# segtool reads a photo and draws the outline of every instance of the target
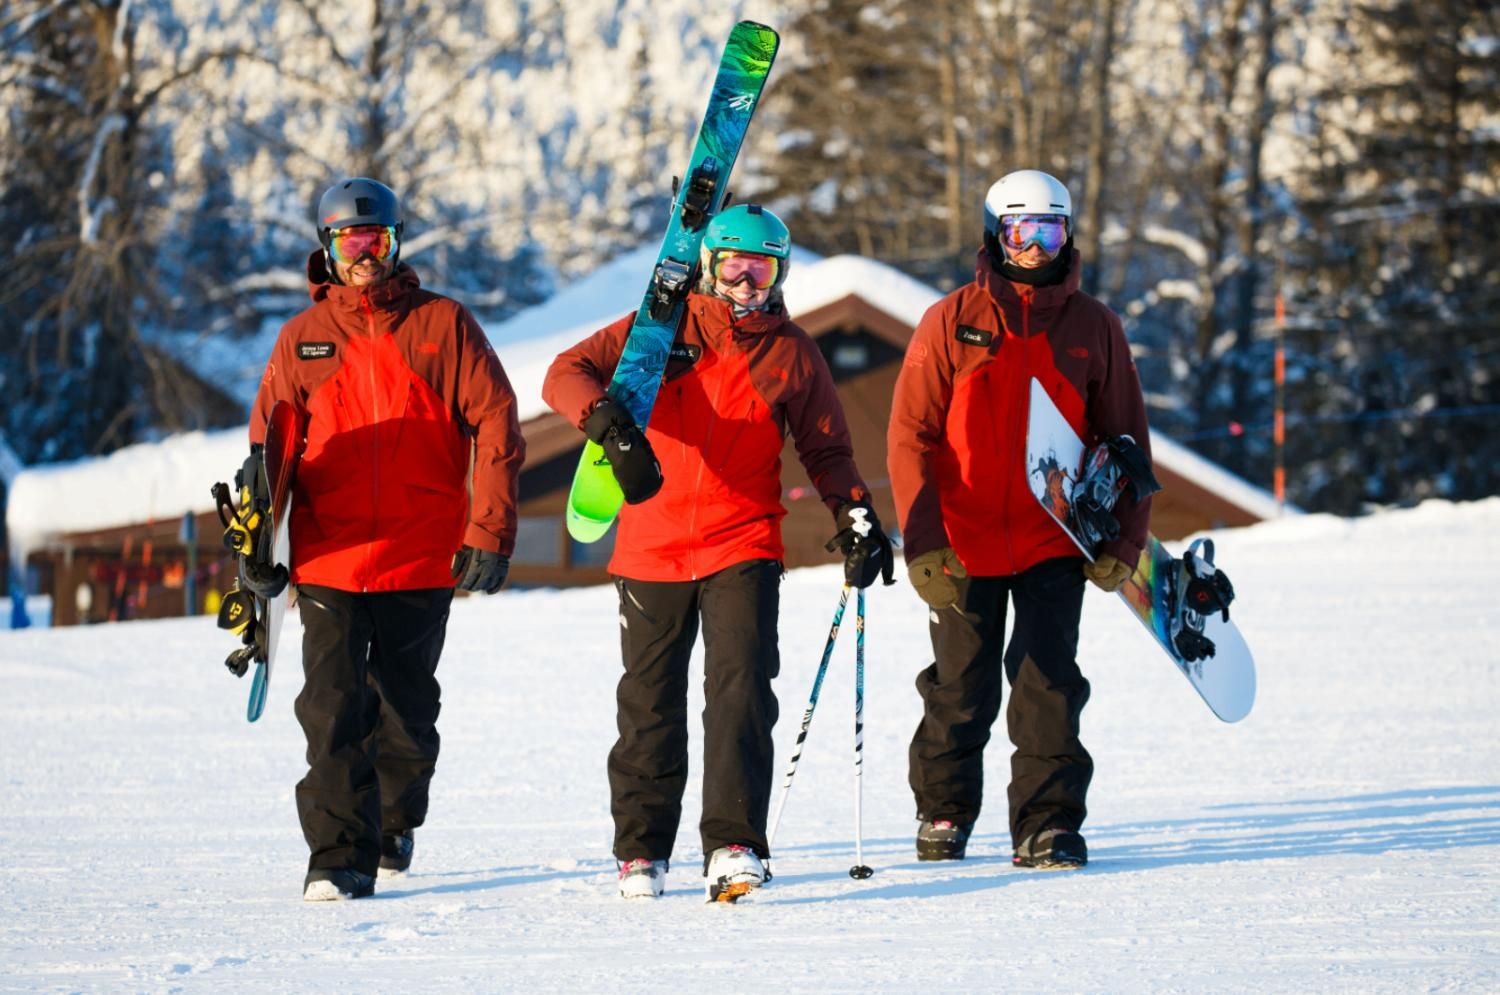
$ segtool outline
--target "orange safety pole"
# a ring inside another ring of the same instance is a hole
[[[152,540],[148,532],[142,546],[141,573],[138,584],[137,593],[137,605],[144,612],[148,591],[148,578],[152,555]]]

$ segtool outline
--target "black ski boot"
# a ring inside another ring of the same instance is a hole
[[[374,894],[374,877],[353,869],[341,868],[337,869],[314,869],[307,874],[304,884],[304,901],[341,901],[368,897]]]
[[[916,850],[919,861],[962,860],[965,856],[967,843],[972,827],[944,819],[923,821],[916,838]]]
[[[383,833],[378,874],[379,878],[390,878],[404,875],[410,867],[414,851],[414,836],[411,830]]]
[[[1068,870],[1081,868],[1087,864],[1087,848],[1084,838],[1077,832],[1053,827],[1033,834],[1016,847],[1013,857],[1013,866],[1051,870]]]

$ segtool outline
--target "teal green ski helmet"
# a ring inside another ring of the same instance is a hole
[[[701,256],[702,269],[706,273],[711,272],[714,254],[718,252],[735,251],[771,256],[779,261],[779,270],[775,282],[776,286],[784,281],[789,264],[790,244],[789,232],[785,224],[771,211],[759,205],[747,204],[731,207],[717,214],[709,223],[702,243]]]

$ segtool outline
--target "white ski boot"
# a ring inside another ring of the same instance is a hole
[[[753,851],[742,845],[735,844],[715,849],[710,855],[705,873],[707,901],[733,903],[752,890],[760,888],[767,878],[765,868],[760,858]]]
[[[665,878],[669,865],[667,861],[638,858],[622,862],[619,867],[619,891],[622,898],[655,898],[663,895]]]

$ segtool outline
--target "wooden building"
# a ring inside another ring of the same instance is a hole
[[[149,515],[143,505],[124,503],[115,519],[100,518],[98,501],[85,512],[49,508],[58,527],[30,550],[29,561],[54,599],[53,624],[178,615],[192,609],[210,612],[233,581],[233,565],[221,545],[221,528],[207,497],[211,482],[230,479],[245,450],[243,429],[135,447],[60,472],[78,474],[66,487],[54,482],[52,493],[107,492],[109,480],[150,478],[157,499]],[[554,355],[629,310],[619,302],[649,268],[649,257],[638,251],[605,266],[546,303],[489,330],[518,395],[528,453],[520,484],[520,526],[510,576],[514,586],[565,586],[604,583],[614,532],[593,545],[574,543],[563,526],[566,495],[583,443],[582,433],[546,408],[540,397],[541,380]],[[792,267],[785,294],[796,320],[813,336],[833,372],[852,433],[857,462],[872,490],[876,510],[889,530],[897,528],[886,469],[885,438],[895,381],[912,329],[939,293],[884,265],[856,257],[838,257]],[[1208,528],[1248,525],[1279,513],[1272,496],[1158,434],[1153,439],[1155,470],[1165,490],[1154,499],[1152,530],[1169,541]],[[789,440],[783,452],[784,532],[788,568],[838,561],[822,547],[834,530],[830,514],[817,498]],[[46,497],[25,497],[27,470],[15,489],[34,519]]]
[[[921,315],[941,294],[880,263],[854,257],[836,257],[792,269],[785,294],[794,318],[816,340],[835,377],[853,437],[856,461],[872,490],[878,516],[890,531],[897,528],[886,468],[886,431],[894,387],[907,344]],[[523,423],[529,453],[522,481],[520,535],[510,575],[517,584],[564,585],[603,583],[614,531],[590,546],[570,541],[563,523],[567,491],[584,440],[580,432],[539,405]],[[1252,524],[1279,513],[1271,496],[1163,436],[1153,436],[1155,468],[1164,489],[1154,500],[1152,526],[1159,539],[1176,539],[1204,529]],[[833,532],[831,516],[816,496],[788,439],[783,452],[784,502],[789,512],[782,524],[789,568],[838,561],[822,547]],[[575,328],[547,339],[541,355],[512,371],[513,380],[536,395],[549,358],[619,315],[607,310],[595,314],[592,321],[578,321],[587,304],[560,308]],[[529,319],[523,315],[501,327],[525,327]],[[579,295],[586,301],[592,296],[586,286]]]

